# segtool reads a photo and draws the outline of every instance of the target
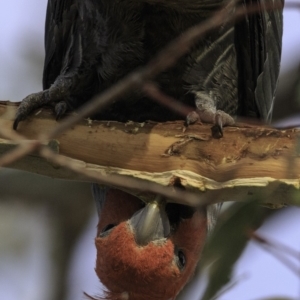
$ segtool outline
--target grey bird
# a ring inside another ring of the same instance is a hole
[[[236,6],[259,5],[262,9],[259,13],[246,15],[243,20],[234,24],[225,21],[222,26],[208,34],[193,47],[188,54],[181,58],[175,66],[157,76],[156,83],[163,92],[186,104],[196,108],[196,112],[187,116],[187,124],[194,122],[200,117],[201,121],[214,123],[220,127],[234,123],[233,116],[255,117],[270,122],[280,65],[282,30],[282,10],[283,0],[128,0],[121,1],[112,0],[48,0],[45,31],[45,48],[46,52],[43,77],[43,91],[29,95],[22,102],[18,109],[14,124],[14,128],[34,110],[43,106],[52,105],[58,119],[69,109],[75,109],[89,100],[92,96],[105,90],[137,67],[144,65],[159,51],[172,40],[189,28],[207,19],[219,9],[226,6],[231,7],[233,13]],[[140,91],[133,91],[100,112],[94,112],[98,119],[125,121],[129,120],[138,121],[152,120],[161,121],[180,119],[184,117],[144,96]]]

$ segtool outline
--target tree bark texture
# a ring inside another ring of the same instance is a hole
[[[129,122],[125,124],[117,122],[84,120],[66,132],[62,133],[56,140],[49,141],[50,147],[62,155],[71,158],[83,168],[97,171],[107,175],[116,174],[152,181],[166,186],[174,184],[182,186],[189,190],[199,192],[204,197],[208,196],[217,198],[214,202],[230,200],[247,199],[263,195],[266,201],[276,205],[290,202],[287,197],[294,198],[295,191],[299,189],[300,168],[300,159],[296,147],[300,131],[295,129],[278,130],[273,128],[238,124],[236,126],[224,128],[224,136],[220,139],[213,139],[211,133],[211,125],[198,123],[190,126],[183,132],[184,126],[183,121],[160,123],[147,122],[143,123],[137,123]],[[51,164],[37,155],[32,154],[13,163],[10,167],[52,177],[73,180],[88,180],[84,176]],[[20,124],[18,132],[29,139],[36,139],[47,133],[57,125],[51,110],[44,109]],[[16,143],[5,139],[0,139],[0,155],[14,147]],[[2,102],[0,109],[1,120],[7,119],[6,109],[7,105]],[[11,129],[12,119],[0,125]]]

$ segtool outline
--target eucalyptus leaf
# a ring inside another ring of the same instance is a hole
[[[208,284],[201,300],[208,300],[215,296],[218,291],[230,281],[233,267],[235,263],[243,251],[249,239],[250,234],[261,224],[264,215],[263,211],[265,210],[258,205],[258,201],[251,201],[253,202],[235,203],[220,216],[220,221],[216,226],[214,232],[208,240],[202,255],[202,261],[200,266],[201,270],[206,270],[208,274]]]

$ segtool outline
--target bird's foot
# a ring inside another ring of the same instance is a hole
[[[13,124],[13,128],[16,130],[20,121],[25,120],[33,110],[37,109],[43,106],[48,104],[50,101],[48,90],[47,90],[31,94],[24,98],[19,106],[17,110],[16,116]]]
[[[188,126],[197,122],[197,121],[201,121],[206,123],[210,123],[214,124],[211,129],[212,131],[212,136],[215,138],[221,138],[223,135],[223,127],[226,126],[234,125],[235,122],[233,118],[228,114],[221,110],[216,110],[210,109],[198,110],[200,109],[197,110],[192,112],[187,115],[185,124]]]
[[[66,101],[61,101],[57,103],[56,103],[54,108],[54,112],[56,117],[56,120],[58,120],[62,118],[65,114],[68,109],[68,105]]]
[[[52,105],[52,107],[54,103],[54,112],[57,120],[61,118],[64,115],[68,108],[68,106],[67,102],[63,101],[56,103],[53,101],[49,94],[49,90],[45,90],[40,92],[31,94],[24,98],[18,108],[17,111],[15,119],[13,125],[14,130],[16,130],[18,126],[19,122],[24,120],[35,110],[48,105]]]

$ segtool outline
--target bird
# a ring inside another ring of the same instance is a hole
[[[91,297],[91,299],[129,299],[133,300],[142,299],[148,300],[159,299],[174,299],[192,274],[207,236],[207,223],[206,208],[199,209],[180,204],[168,203],[161,197],[157,197],[152,201],[145,203],[135,196],[129,194],[118,189],[104,187],[94,184],[93,191],[99,217],[95,242],[97,250],[96,266],[95,271],[105,286],[104,297],[97,298]]]
[[[222,132],[223,126],[234,124],[236,116],[258,119],[267,122],[271,121],[279,73],[282,43],[282,13],[284,0],[112,0],[48,0],[45,30],[45,56],[42,91],[28,95],[21,103],[17,111],[14,123],[14,129],[36,109],[44,106],[51,105],[57,118],[61,118],[68,110],[74,110],[83,105],[93,96],[109,88],[135,69],[145,65],[171,41],[184,33],[188,29],[208,19],[222,8],[233,14],[238,7],[258,7],[256,14],[246,10],[244,18],[234,22],[226,18],[220,27],[211,31],[193,45],[189,52],[178,60],[176,64],[156,77],[155,82],[162,92],[193,108],[190,114],[183,116],[151,100],[140,90],[134,90],[97,112],[94,117],[102,120],[133,121],[142,122],[146,120],[167,121],[184,118],[188,126],[198,120],[214,124]],[[99,217],[95,242],[97,250],[96,273],[106,289],[104,297],[87,296],[91,299],[124,299],[167,300],[174,299],[192,276],[208,235],[217,219],[218,206],[203,208],[197,208],[175,203],[158,195],[151,201],[145,202],[128,193],[112,187],[102,187],[93,183],[93,191]]]
[[[16,130],[19,123],[28,117],[33,110],[49,105],[53,106],[56,118],[61,118],[67,110],[74,110],[86,103],[91,97],[110,87],[136,68],[143,66],[171,41],[186,30],[210,17],[220,8],[227,7],[229,13],[234,13],[236,2],[239,6],[256,5],[263,9],[255,15],[247,15],[245,19],[234,24],[225,19],[223,25],[212,31],[194,45],[188,54],[179,59],[175,65],[156,77],[155,81],[160,89],[166,94],[187,105],[195,108],[196,113],[190,113],[186,119],[188,124],[195,122],[198,118],[204,122],[216,123],[221,127],[234,124],[234,116],[240,116],[256,118],[270,122],[279,72],[281,51],[282,23],[282,9],[275,9],[283,6],[283,0],[137,0],[112,1],[104,0],[92,1],[48,0],[45,30],[45,56],[43,76],[43,91],[28,95],[21,103],[17,111],[13,126]],[[142,122],[146,120],[161,121],[180,119],[185,117],[153,101],[139,90],[134,90],[95,114],[98,119]]]

